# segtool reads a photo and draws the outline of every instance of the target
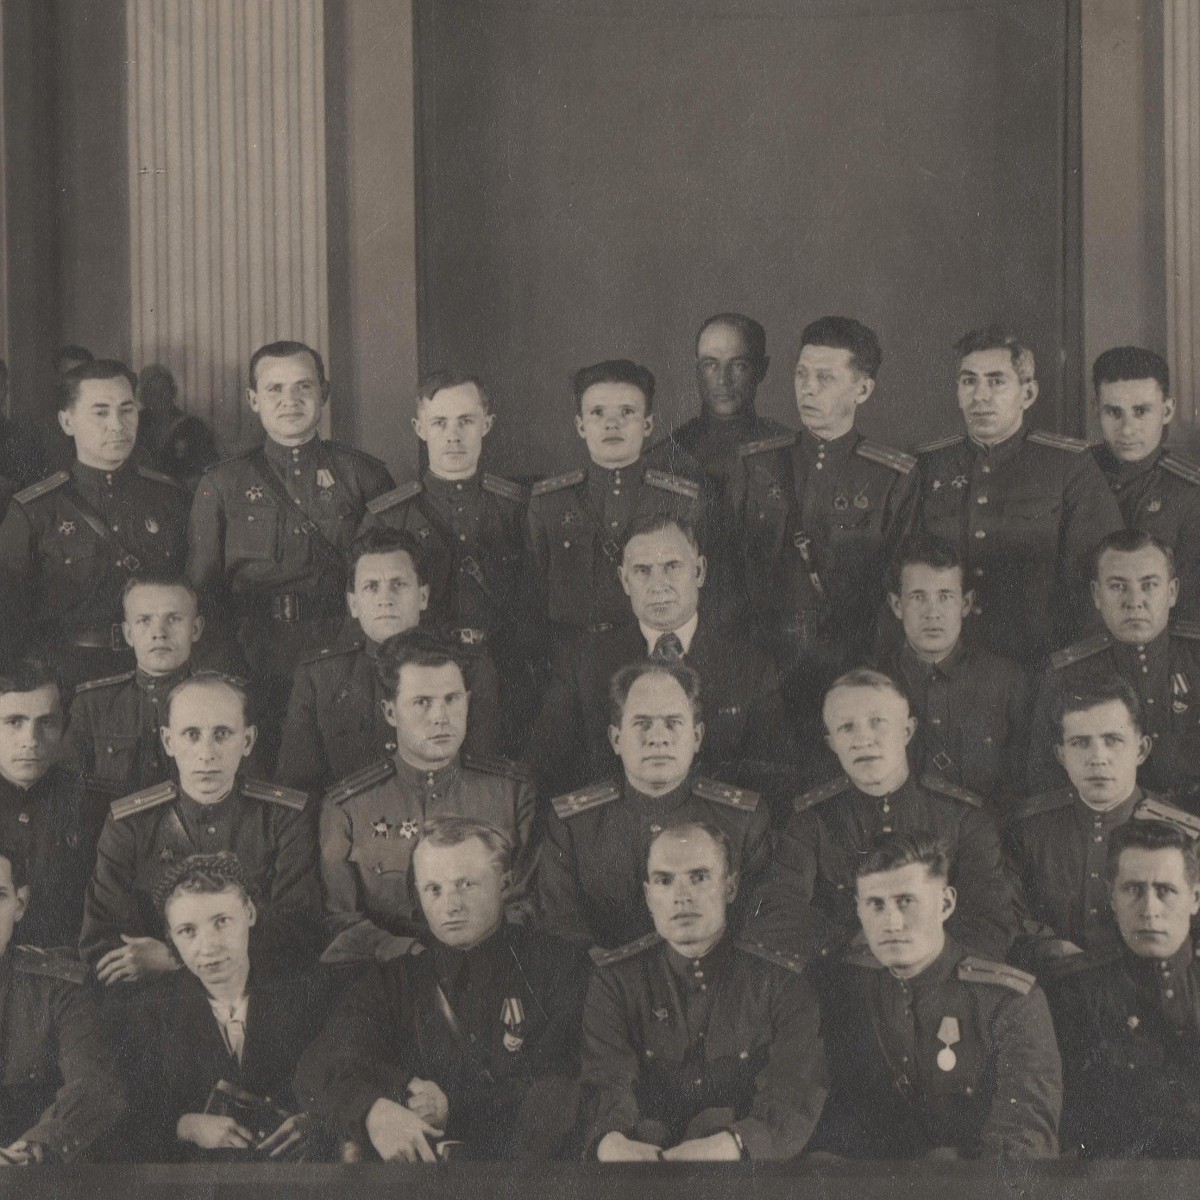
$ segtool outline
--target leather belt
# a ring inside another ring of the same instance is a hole
[[[280,593],[267,596],[242,596],[238,604],[244,614],[253,618],[268,618],[274,621],[292,623],[341,616],[344,612],[344,601],[342,597],[334,598],[312,593]]]

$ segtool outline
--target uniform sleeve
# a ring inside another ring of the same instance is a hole
[[[575,870],[573,840],[565,824],[551,808],[546,815],[545,838],[542,846],[538,876],[538,904],[545,929],[554,936],[578,946],[589,947],[594,940],[583,912]]]
[[[531,503],[527,511],[526,522],[526,558],[530,576],[530,601],[534,608],[534,620],[539,624],[547,622],[549,611],[549,578],[550,559],[546,528],[535,505]]]
[[[1047,670],[1039,682],[1034,699],[1028,729],[1026,788],[1031,795],[1055,789],[1065,783],[1065,775],[1054,753],[1056,738],[1053,728],[1052,714],[1057,683],[1057,675]]]
[[[1188,486],[1188,516],[1179,526],[1173,547],[1177,574],[1179,582],[1179,596],[1176,617],[1194,620],[1200,615],[1200,486]]]
[[[295,672],[283,728],[274,781],[289,787],[311,792],[321,790],[331,782],[329,765],[324,754],[317,709],[316,688],[312,674],[303,667]]]
[[[739,784],[762,792],[774,801],[786,801],[797,787],[801,753],[793,722],[788,717],[784,704],[777,674],[773,666],[765,662],[746,718],[746,731],[736,775]]]
[[[1102,472],[1090,454],[1081,454],[1067,481],[1063,498],[1064,510],[1057,561],[1061,602],[1061,623],[1058,632],[1060,644],[1065,645],[1083,635],[1096,624],[1097,617],[1090,592],[1091,560],[1095,546],[1108,534],[1123,529],[1125,524],[1116,499]]]
[[[520,913],[531,909],[535,873],[539,857],[541,839],[537,819],[538,804],[536,787],[528,781],[516,781],[515,811],[517,844],[515,849],[512,867],[512,883],[505,901],[506,909],[511,913]]]
[[[31,523],[22,505],[15,501],[10,503],[0,527],[0,610],[6,615],[0,635],[0,647],[7,656],[27,651],[34,627],[35,565],[34,547],[35,539]]]
[[[141,935],[139,912],[133,889],[136,872],[136,834],[128,822],[115,820],[110,814],[106,819],[98,841],[96,865],[85,896],[84,914],[79,946],[81,957],[94,965],[107,952],[121,945],[121,934]]]
[[[802,945],[807,935],[809,917],[819,865],[819,831],[816,819],[809,813],[792,815],[783,829],[776,833],[771,861],[754,897],[747,924],[747,935],[774,947],[791,950]]]
[[[593,1155],[597,1144],[608,1132],[618,1131],[632,1137],[641,1115],[634,1088],[639,1077],[639,1056],[633,1042],[619,986],[612,972],[600,968],[593,973],[587,992],[583,1014],[581,1077],[588,1123],[585,1146]]]
[[[802,978],[794,976],[776,993],[771,1007],[772,1037],[767,1063],[755,1080],[755,1096],[748,1116],[734,1125],[752,1159],[792,1159],[804,1149],[818,1121],[828,1093],[828,1085],[818,1003],[814,992]]]
[[[500,695],[501,683],[495,660],[484,646],[471,665],[471,686],[467,733],[462,749],[465,754],[500,755],[504,752],[503,727]]]
[[[290,809],[281,809],[272,815],[275,826],[275,853],[270,896],[256,928],[256,941],[266,952],[283,954],[313,949],[318,938],[321,921],[321,897],[315,838],[309,813]]]
[[[541,706],[528,742],[526,761],[537,774],[543,793],[551,796],[561,794],[578,785],[581,767],[587,762],[589,741],[585,730],[582,709],[578,650],[572,640],[556,654]]]
[[[1032,700],[1030,682],[1024,670],[1013,662],[1006,665],[1009,673],[1004,695],[1007,742],[1004,748],[1000,793],[996,799],[1002,821],[1010,816],[1017,802],[1025,793],[1025,769],[1029,759],[1029,713]]]
[[[67,753],[68,761],[83,775],[90,776],[95,774],[95,737],[89,709],[84,696],[77,695],[72,702],[66,733]]]
[[[885,563],[889,565],[894,563],[899,548],[917,527],[917,514],[920,491],[920,473],[915,467],[907,473],[899,475],[891,491],[884,533],[884,545]],[[880,580],[882,592],[886,594],[887,580]]]
[[[205,599],[214,615],[227,598],[228,585],[225,575],[224,545],[225,541],[225,519],[222,499],[211,472],[201,478],[193,498],[188,527],[188,549],[186,573],[188,580]]]
[[[957,891],[958,904],[947,926],[960,941],[981,955],[1003,961],[1016,931],[1016,918],[1011,880],[1005,869],[997,830],[989,815],[973,808],[962,821],[950,879]]]

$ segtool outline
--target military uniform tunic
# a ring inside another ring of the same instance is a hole
[[[980,639],[987,648],[1032,669],[1052,650],[1084,632],[1095,619],[1089,586],[1092,550],[1105,535],[1125,527],[1117,503],[1084,442],[1024,428],[997,446],[987,448],[961,434],[919,449],[919,520],[924,530],[956,545],[964,565],[965,585],[975,593],[974,616]]]
[[[726,1130],[738,1134],[751,1160],[791,1160],[803,1150],[820,1114],[827,1092],[819,1007],[798,960],[725,935],[706,956],[688,959],[653,933],[621,949],[592,952],[596,965],[584,1011],[582,1080],[594,1111],[585,1141],[591,1151],[611,1131],[664,1148]]]
[[[405,954],[415,942],[428,938],[421,909],[410,886],[412,854],[426,821],[438,816],[457,815],[485,822],[507,835],[514,849],[513,884],[507,899],[511,917],[523,920],[532,873],[537,859],[534,825],[537,805],[535,788],[524,769],[506,759],[467,756],[435,771],[419,771],[395,755],[347,777],[322,797],[320,821],[321,865],[328,925],[334,937],[322,958],[331,963]]]
[[[584,946],[616,947],[634,940],[653,929],[642,886],[650,839],[664,827],[700,821],[720,827],[730,838],[733,866],[740,874],[739,898],[730,914],[731,926],[740,916],[769,856],[769,816],[756,793],[702,778],[688,779],[671,791],[658,796],[643,795],[627,782],[600,784],[554,799],[552,814],[547,814],[546,839],[539,871],[539,901],[545,927],[557,936]]]

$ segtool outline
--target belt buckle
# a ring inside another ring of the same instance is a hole
[[[128,648],[128,644],[125,640],[122,623],[113,623],[110,627],[110,648],[115,652],[119,652]]]
[[[312,521],[308,519],[304,519],[300,523],[299,527],[302,532],[309,536],[318,531],[318,526]]]
[[[940,751],[932,757],[931,761],[940,771],[945,772],[949,770],[954,764],[950,756],[944,751]]]

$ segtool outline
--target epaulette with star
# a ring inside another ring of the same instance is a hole
[[[526,488],[519,484],[497,475],[489,473],[484,473],[481,480],[483,489],[491,493],[505,498],[522,505],[527,503],[529,496]]]
[[[1017,807],[1011,818],[1015,821],[1023,820],[1037,815],[1069,806],[1075,802],[1077,794],[1073,788],[1066,787],[1039,793],[1025,799]]]
[[[1148,794],[1135,806],[1132,816],[1134,820],[1158,820],[1166,822],[1180,829],[1193,839],[1200,837],[1200,818],[1172,804],[1156,795]]]
[[[58,471],[44,479],[18,492],[13,496],[14,500],[21,504],[27,504],[57,489],[69,481],[71,475],[66,471]]]
[[[601,967],[610,966],[644,952],[661,943],[662,939],[657,932],[651,932],[619,947],[609,949],[598,946],[590,947],[589,954],[596,966]]]
[[[745,812],[756,812],[761,799],[757,792],[722,783],[708,778],[701,777],[694,780],[692,786],[692,792],[694,796],[726,805]]]
[[[852,783],[847,775],[841,774],[821,785],[798,796],[793,799],[793,808],[796,813],[801,813],[845,792],[852,788]]]
[[[114,820],[120,820],[152,809],[174,800],[178,794],[176,786],[172,781],[165,781],[129,795],[113,802],[110,807],[110,813]]]
[[[1105,632],[1079,642],[1051,654],[1049,658],[1049,666],[1051,670],[1061,670],[1107,649],[1112,643],[1111,635]]]
[[[700,487],[698,483],[656,468],[648,468],[643,475],[643,480],[647,485],[683,496],[691,500],[699,499]]]
[[[587,476],[586,470],[580,469],[544,479],[533,484],[529,493],[534,497],[547,494],[580,484],[586,480]]]
[[[12,959],[14,968],[24,973],[46,976],[79,985],[86,983],[92,974],[88,964],[69,957],[60,950],[49,950],[30,945],[20,945],[13,948]]]
[[[380,760],[345,777],[325,792],[321,803],[340,804],[391,777],[396,771],[395,763],[389,758]]]
[[[187,487],[171,475],[138,464],[135,468],[137,475],[148,480],[168,485],[180,491],[188,491]]]
[[[741,457],[747,457],[758,454],[779,450],[787,449],[795,445],[798,436],[793,432],[787,433],[739,444],[738,452]]]
[[[742,936],[734,940],[734,946],[758,958],[796,974],[803,974],[806,964],[799,956],[766,945],[760,942]]]
[[[598,784],[553,798],[551,803],[559,820],[567,820],[589,810],[619,799],[622,792],[615,783],[607,782]]]
[[[919,779],[920,785],[926,789],[962,802],[972,807],[983,809],[986,805],[985,800],[976,793],[958,785],[938,774],[933,772],[925,772]]]
[[[962,444],[966,441],[965,435],[960,433],[947,436],[930,442],[924,443],[914,448],[913,453],[917,455],[923,455]]]
[[[975,956],[966,956],[958,963],[957,974],[958,978],[967,982],[1004,986],[1023,995],[1028,994],[1037,982],[1035,976],[1007,964]]]
[[[1060,434],[1039,430],[1033,430],[1027,436],[1027,440],[1034,443],[1052,448],[1066,450],[1073,453],[1081,453],[1089,449],[1088,443],[1084,440]]]
[[[855,445],[854,451],[857,455],[871,461],[888,467],[901,474],[908,475],[917,464],[916,458],[908,453],[864,438]]]
[[[307,793],[296,789],[279,785],[256,779],[248,778],[242,782],[242,793],[247,797],[279,805],[297,811],[302,811],[307,807],[308,799]]]
[[[473,753],[463,753],[460,759],[462,766],[470,770],[505,777],[518,782],[535,783],[535,774],[528,765],[502,756]]]
[[[300,658],[297,663],[298,666],[304,666],[335,659],[357,653],[363,649],[364,645],[363,641],[355,641],[348,644],[338,645],[323,648],[315,653]]]
[[[132,670],[118,674],[82,682],[75,687],[75,694],[101,689],[127,683],[136,678],[136,670]]]
[[[366,506],[367,510],[373,515],[377,515],[412,499],[423,492],[423,484],[418,480],[414,480],[399,486],[369,501]]]
[[[1200,485],[1200,465],[1193,462],[1173,452],[1168,452],[1159,460],[1159,464],[1164,469],[1194,485]]]
[[[1171,635],[1182,637],[1189,640],[1200,640],[1200,623],[1184,620],[1178,620],[1172,624],[1169,631]]]

